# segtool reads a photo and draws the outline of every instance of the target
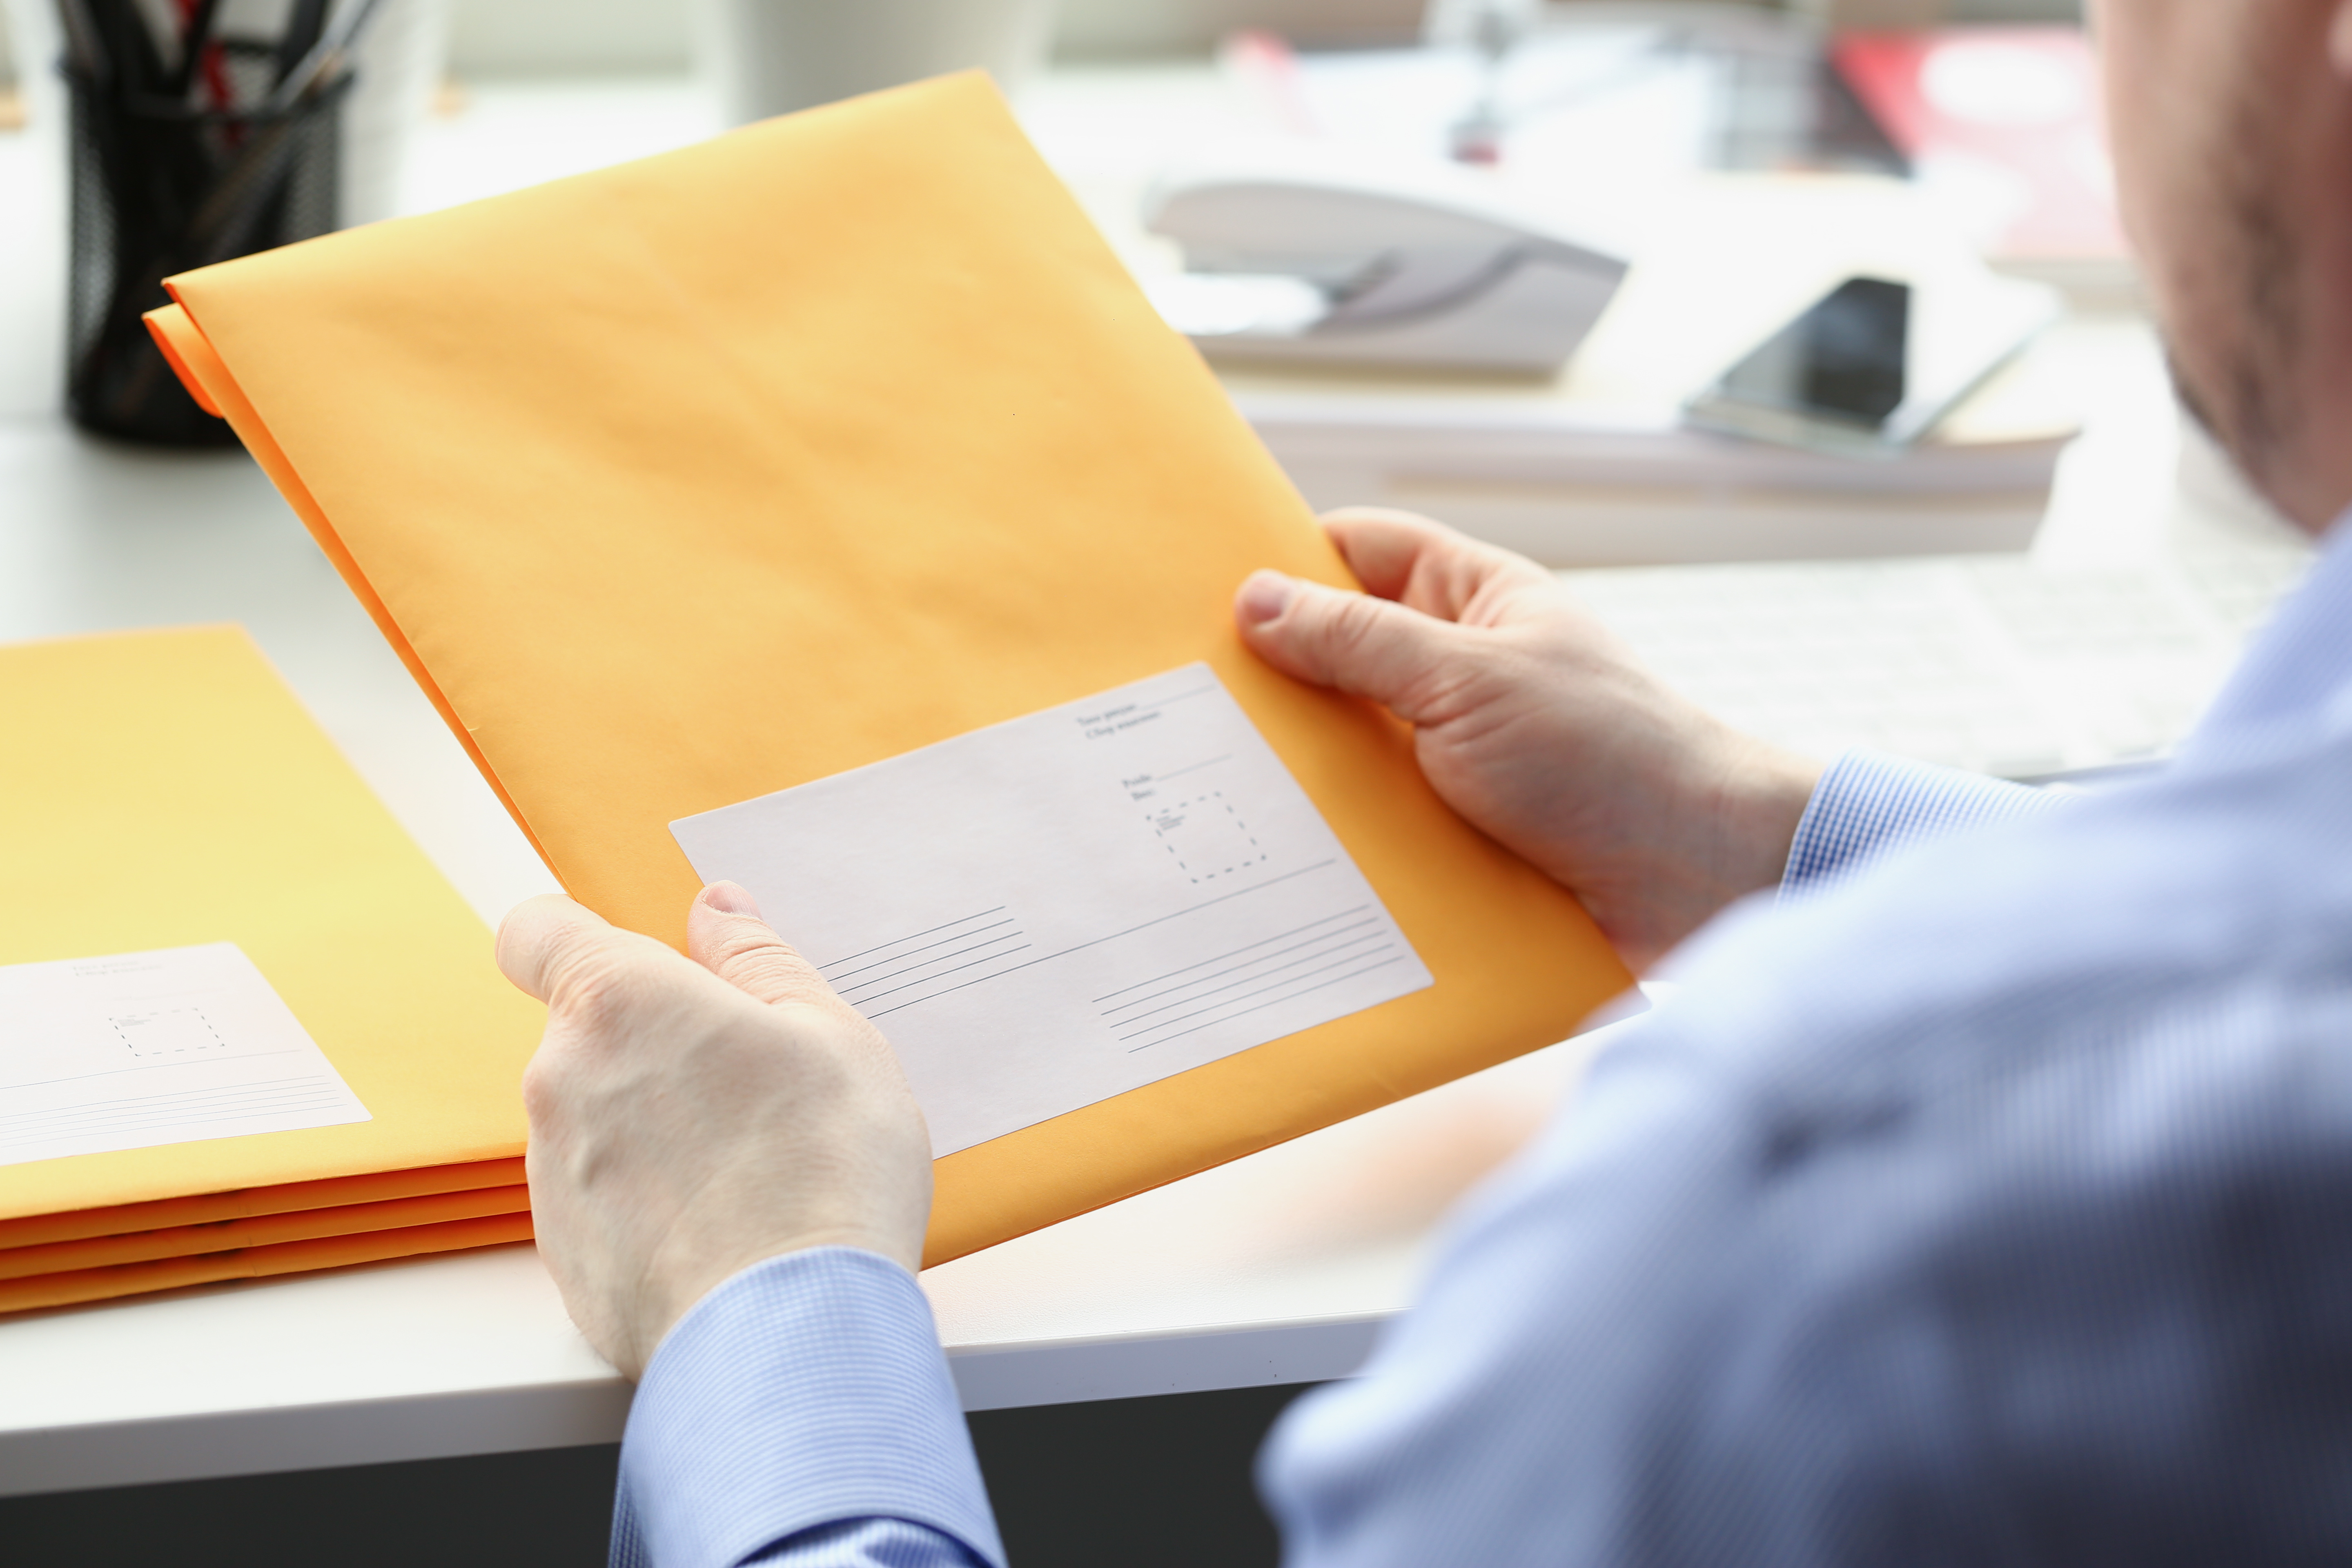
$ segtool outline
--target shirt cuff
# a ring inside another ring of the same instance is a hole
[[[1891,849],[1938,837],[1972,826],[2033,815],[2055,804],[2058,797],[2047,792],[1978,774],[1856,750],[1845,752],[1826,771],[1810,799],[1795,835],[1779,896],[1785,901],[1836,884]]]
[[[736,1274],[700,1300],[664,1338],[641,1382],[625,1430],[612,1560],[676,1568],[730,1568],[785,1538],[846,1521],[892,1518],[954,1538],[980,1561],[1001,1566],[1004,1556],[926,1296],[905,1268],[868,1251],[829,1247],[773,1258]]]

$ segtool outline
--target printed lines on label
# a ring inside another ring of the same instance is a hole
[[[870,1013],[871,1005],[887,1002],[894,1006],[924,997],[905,995],[943,981],[953,983],[968,976],[970,972],[1028,950],[1032,946],[1019,922],[1001,906],[867,948],[820,967],[819,972],[853,1006]]]
[[[83,1103],[44,1110],[0,1115],[0,1148],[26,1147],[62,1140],[143,1131],[183,1125],[247,1120],[274,1120],[337,1107],[343,1100],[337,1085],[325,1076],[305,1075],[242,1085]]]
[[[1176,778],[1233,760],[1233,752],[1226,752],[1202,762],[1192,763],[1170,773],[1153,775],[1150,782],[1156,784],[1163,784]]]
[[[1391,931],[1368,904],[1358,906],[1097,999],[1101,1013],[1130,1052],[1145,1049],[1307,994],[1404,960]]]
[[[1338,862],[1329,858],[1271,878],[1257,885],[1214,897],[1118,931],[1004,965],[1000,969],[967,979],[946,978],[952,982],[934,990],[901,999],[892,998],[887,1005],[871,1011],[860,1006],[867,1017],[877,1019],[888,1013],[1015,973],[1113,942],[1139,932],[1332,868]]]

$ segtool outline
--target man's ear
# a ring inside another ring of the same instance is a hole
[[[2352,0],[2336,0],[2328,35],[2328,52],[2331,65],[2340,79],[2352,82]]]

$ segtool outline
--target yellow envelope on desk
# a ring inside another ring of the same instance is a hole
[[[1192,350],[1164,324],[977,74],[888,92],[758,125],[693,148],[440,213],[352,231],[182,276],[152,326],[199,395],[224,412],[320,540],[571,892],[614,921],[677,943],[698,880],[669,823],[1205,660],[1304,788],[1435,976],[1434,985],[951,1153],[940,1161],[929,1260],[955,1257],[1410,1094],[1563,1037],[1630,978],[1570,897],[1455,818],[1420,779],[1409,731],[1366,705],[1291,683],[1249,656],[1230,627],[1231,595],[1255,566],[1347,584],[1344,566]]]
[[[237,627],[87,637],[0,648],[0,727],[10,751],[0,774],[0,1310],[413,1251],[528,1236],[519,1080],[544,1015],[497,973],[485,928],[336,752]],[[173,979],[178,963],[224,963],[290,1018],[296,1033],[255,1044],[209,1000],[216,973]],[[47,980],[66,990],[73,1027],[97,1030],[103,1060],[79,1059],[92,1047],[34,1026]],[[261,1258],[237,1226],[299,1213],[258,1230],[273,1245],[303,1247]],[[413,1234],[426,1219],[471,1230]]]

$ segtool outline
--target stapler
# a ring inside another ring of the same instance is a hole
[[[1625,261],[1439,169],[1404,174],[1202,172],[1163,175],[1145,197],[1144,225],[1181,247],[1187,269],[1147,283],[1156,307],[1212,357],[1550,373],[1563,365],[1601,314],[1627,270]]]

